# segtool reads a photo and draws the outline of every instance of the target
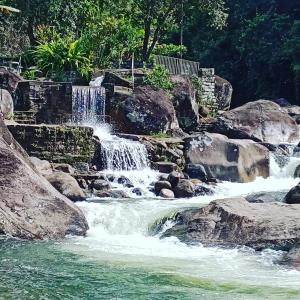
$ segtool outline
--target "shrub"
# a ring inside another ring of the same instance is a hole
[[[146,70],[145,73],[146,74],[145,83],[151,86],[156,88],[160,88],[168,91],[173,89],[174,86],[170,79],[170,76],[168,71],[164,66],[160,65],[155,65],[154,69],[150,71]]]
[[[92,72],[91,58],[89,54],[86,50],[83,44],[81,39],[74,40],[72,37],[63,37],[59,35],[54,35],[52,40],[48,41],[43,38],[39,44],[33,51],[34,58],[37,64],[37,68],[44,72],[47,77],[50,77],[55,80],[62,80],[64,76],[65,72],[71,71],[75,71],[83,77],[87,78]]]

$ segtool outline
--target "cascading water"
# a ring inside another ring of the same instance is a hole
[[[96,124],[104,121],[105,115],[105,89],[100,86],[73,86],[72,97],[72,122],[77,124],[82,123]]]

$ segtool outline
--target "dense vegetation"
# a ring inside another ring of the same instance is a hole
[[[3,43],[0,48],[0,55],[18,56],[22,54],[24,62],[29,66],[35,65],[48,76],[59,78],[63,72],[76,69],[82,76],[88,76],[92,67],[104,68],[119,64],[130,59],[134,56],[136,61],[151,61],[153,54],[177,56],[199,61],[203,67],[214,67],[219,75],[229,80],[234,86],[234,105],[260,98],[275,98],[284,97],[295,103],[300,100],[300,13],[299,0],[179,0],[104,0],[100,1],[90,0],[0,0],[0,4],[8,5],[21,10],[18,16],[0,16],[0,32]]]

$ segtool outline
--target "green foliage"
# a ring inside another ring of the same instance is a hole
[[[155,65],[154,69],[149,71],[150,70],[145,70],[145,76],[146,74],[145,80],[145,84],[149,85],[156,88],[160,88],[165,90],[168,91],[172,90],[174,86],[170,79],[170,76],[168,71],[164,66],[160,65]]]
[[[27,70],[21,74],[24,79],[31,80],[36,80],[37,78],[37,74],[40,72],[36,69],[29,69]]]
[[[66,37],[56,34],[55,34],[51,40],[42,39],[40,44],[32,51],[37,65],[37,68],[44,72],[45,75],[52,78],[56,80],[62,80],[66,71],[75,71],[79,73],[82,77],[88,77],[92,71],[91,58],[89,53],[87,52],[81,39],[75,40],[71,37],[66,36]]]
[[[187,50],[187,49],[184,45],[166,44],[158,44],[153,51],[153,54],[156,55],[162,55],[167,56],[178,57],[181,55],[182,55],[186,54]]]
[[[170,138],[171,136],[167,133],[161,132],[157,132],[159,133],[152,133],[149,135],[153,138],[158,139]]]
[[[196,91],[197,102],[200,103],[201,99],[201,96],[204,90],[203,85],[202,79],[195,75],[192,75],[192,82],[194,87]]]

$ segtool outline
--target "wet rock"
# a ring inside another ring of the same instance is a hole
[[[105,180],[97,179],[99,180],[95,180],[92,184],[92,188],[97,191],[107,191],[111,189],[111,186],[109,182]]]
[[[160,181],[156,182],[154,187],[156,195],[157,194],[159,194],[162,189],[172,189],[171,183],[168,181]]]
[[[63,195],[65,196],[74,202],[79,201],[84,201],[85,199],[85,195],[78,183],[72,176],[66,173],[58,171],[44,177]]]
[[[277,203],[250,203],[242,198],[216,200],[203,208],[197,209],[193,209],[178,213],[174,220],[176,224],[165,232],[163,236],[177,236],[180,240],[188,242],[200,242],[206,245],[219,245],[230,246],[245,245],[258,250],[269,248],[279,250],[288,250],[300,239],[300,206]]]
[[[245,199],[250,203],[264,203],[279,202],[283,202],[286,195],[288,191],[280,191],[278,192],[260,192],[251,194],[246,196]]]
[[[24,239],[47,239],[62,238],[68,234],[77,235],[84,235],[88,227],[85,217],[79,208],[68,199],[62,195],[42,176],[34,168],[28,156],[18,143],[14,139],[0,117],[0,209],[1,207],[0,230],[1,234],[5,234]]]
[[[212,177],[212,174],[209,175],[211,176],[208,176],[205,169],[203,165],[197,164],[187,164],[185,170],[190,177],[196,179],[198,179],[204,182],[207,182],[209,177]]]
[[[291,189],[287,194],[284,199],[284,202],[288,204],[300,204],[300,183],[298,183],[298,185]]]
[[[158,171],[162,173],[166,173],[168,174],[172,172],[173,171],[177,170],[178,166],[174,163],[170,162],[158,162],[154,163],[154,168],[158,170]]]
[[[53,170],[57,171],[61,171],[65,173],[67,173],[71,175],[73,175],[75,172],[75,170],[71,165],[67,164],[52,164],[52,166]]]
[[[11,95],[8,91],[4,89],[0,89],[0,113],[2,113],[4,118],[8,118],[13,116],[14,106],[13,100]]]
[[[298,129],[295,121],[287,112],[274,102],[265,100],[258,100],[260,101],[250,102],[242,106],[224,113],[220,115],[214,125],[213,132],[221,133],[231,138],[238,139],[251,139],[257,142],[264,142],[274,144],[278,144],[284,142],[290,143],[291,142],[298,138]]]
[[[224,110],[229,110],[230,108],[233,90],[232,85],[226,80],[218,76],[215,76],[215,94],[216,100],[218,104],[219,109]]]
[[[122,175],[122,176],[118,178],[117,182],[120,184],[124,185],[126,187],[130,188],[134,187],[133,183],[126,177]]]
[[[169,174],[161,174],[159,178],[159,181],[167,181],[168,179]]]
[[[176,198],[189,198],[194,196],[195,194],[195,187],[191,181],[186,179],[180,179],[178,183],[174,188],[173,190]]]
[[[298,269],[300,268],[300,244],[298,243],[296,243],[288,252],[284,257],[283,260],[286,263],[291,264]]]
[[[198,196],[213,195],[214,193],[213,189],[203,186],[196,186],[194,194],[194,196]]]
[[[138,196],[142,196],[143,194],[142,190],[139,188],[135,188],[132,190],[132,194],[133,193]]]
[[[125,191],[121,190],[112,190],[108,191],[95,191],[94,196],[101,198],[108,198],[121,199],[130,198],[128,194]],[[94,200],[93,202],[95,202]]]
[[[300,165],[298,165],[295,170],[294,174],[294,178],[299,178],[300,176]]]
[[[202,133],[193,135],[185,139],[185,156],[187,165],[185,171],[189,174],[191,178],[197,178],[205,182],[214,179],[238,182],[250,182],[254,180],[258,177],[262,177],[267,178],[269,175],[269,153],[268,149],[261,145],[250,140],[245,140],[229,139],[223,135],[212,133]]]
[[[87,184],[86,180],[82,179],[78,179],[77,181],[81,189],[82,187],[83,190],[87,190],[89,187],[88,182]]]
[[[168,199],[172,199],[175,198],[174,192],[172,190],[168,189],[162,189],[159,194],[159,198],[160,197]]]
[[[168,177],[168,181],[170,182],[172,187],[178,186],[176,185],[178,184],[180,179],[184,179],[184,175],[183,174],[176,171],[174,171],[170,173]]]
[[[46,160],[42,160],[36,157],[30,157],[30,160],[38,172],[43,175],[47,175],[52,174],[53,171],[52,170],[51,164],[47,161]]]

